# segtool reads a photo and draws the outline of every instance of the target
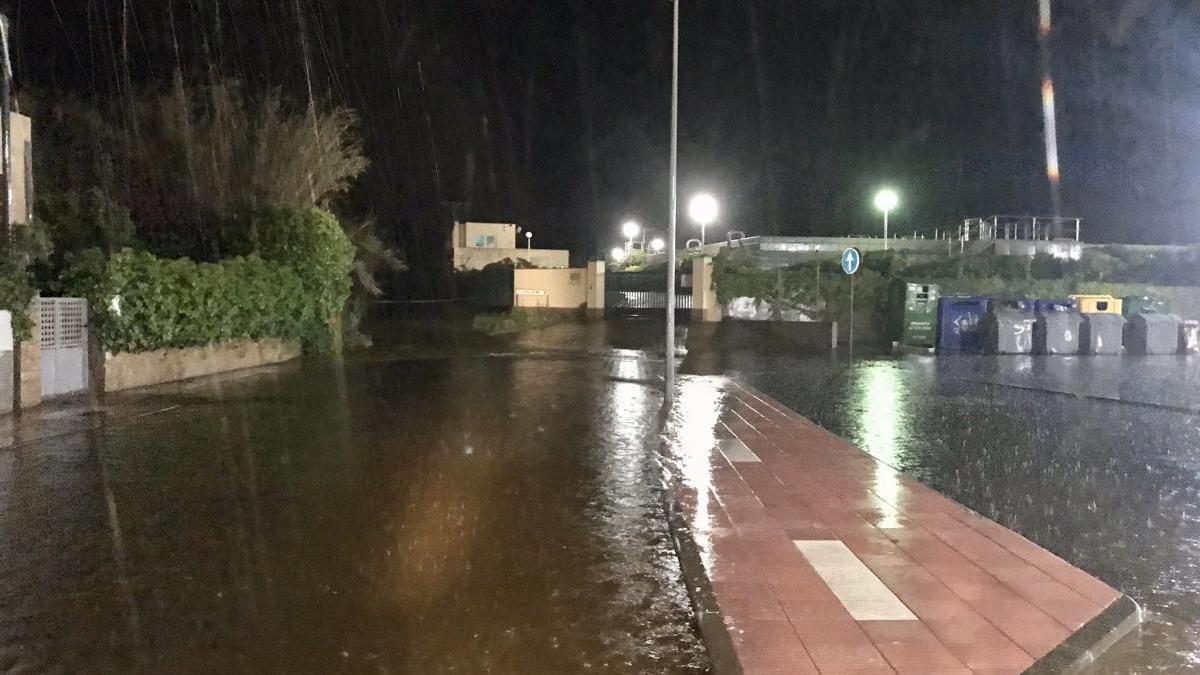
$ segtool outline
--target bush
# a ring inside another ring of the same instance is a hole
[[[123,251],[105,261],[101,252],[91,251],[77,256],[63,278],[64,289],[87,298],[94,310],[103,346],[111,352],[139,352],[171,347],[202,346],[226,340],[276,338],[302,340],[311,351],[330,347],[338,316],[349,295],[353,249],[334,217],[320,210],[294,211],[278,209],[257,213],[252,222],[256,246],[262,251],[216,263],[197,263],[187,259],[164,259],[145,252]]]
[[[251,218],[251,241],[255,252],[265,260],[289,266],[299,274],[319,316],[331,320],[338,316],[350,296],[355,253],[354,247],[337,220],[329,213],[315,208],[298,211],[290,209],[276,208],[259,210]]]

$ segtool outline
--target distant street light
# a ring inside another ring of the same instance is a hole
[[[886,188],[879,191],[874,198],[874,205],[876,209],[882,211],[884,216],[884,249],[888,251],[889,245],[889,213],[899,205],[899,196],[896,191],[889,188]]]
[[[531,243],[533,235],[532,231],[526,231],[525,236],[527,240],[527,250],[531,250]]]
[[[717,219],[719,212],[719,206],[717,201],[711,194],[701,193],[692,198],[688,205],[689,218],[701,226],[701,244],[706,243],[705,228]]]
[[[631,220],[624,223],[622,227],[622,231],[627,240],[625,250],[628,252],[632,251],[633,240],[641,233],[641,229],[639,225],[636,221]]]
[[[626,250],[619,247],[616,247],[610,252],[610,256],[615,263],[620,264],[624,263],[627,258]]]
[[[661,238],[656,238],[651,241],[650,246],[651,250],[655,253],[661,253],[665,248],[665,241]]]

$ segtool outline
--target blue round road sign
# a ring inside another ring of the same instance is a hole
[[[861,266],[861,253],[855,248],[849,248],[844,251],[841,260],[841,265],[844,272],[848,275],[855,275]]]

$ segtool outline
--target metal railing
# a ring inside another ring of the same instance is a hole
[[[1081,218],[1075,218],[1032,216],[1007,216],[995,215],[984,218],[973,218],[964,220],[960,228],[959,237],[961,241],[966,242],[974,240],[1012,240],[1049,241],[1057,239],[1070,239],[1081,242]]]

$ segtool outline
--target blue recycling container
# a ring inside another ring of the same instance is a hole
[[[1036,301],[1030,298],[1024,297],[1020,298],[989,298],[988,306],[990,310],[1000,311],[1005,310],[1023,313],[1033,313],[1035,310],[1035,305]]]
[[[980,354],[983,350],[983,336],[980,330],[981,320],[988,314],[989,298],[981,296],[945,296],[940,299],[938,325],[939,325],[938,348],[940,353],[953,353]]]
[[[1077,303],[1072,299],[1038,299],[1034,300],[1034,312],[1038,314],[1042,314],[1058,312],[1070,312],[1077,311]]]

